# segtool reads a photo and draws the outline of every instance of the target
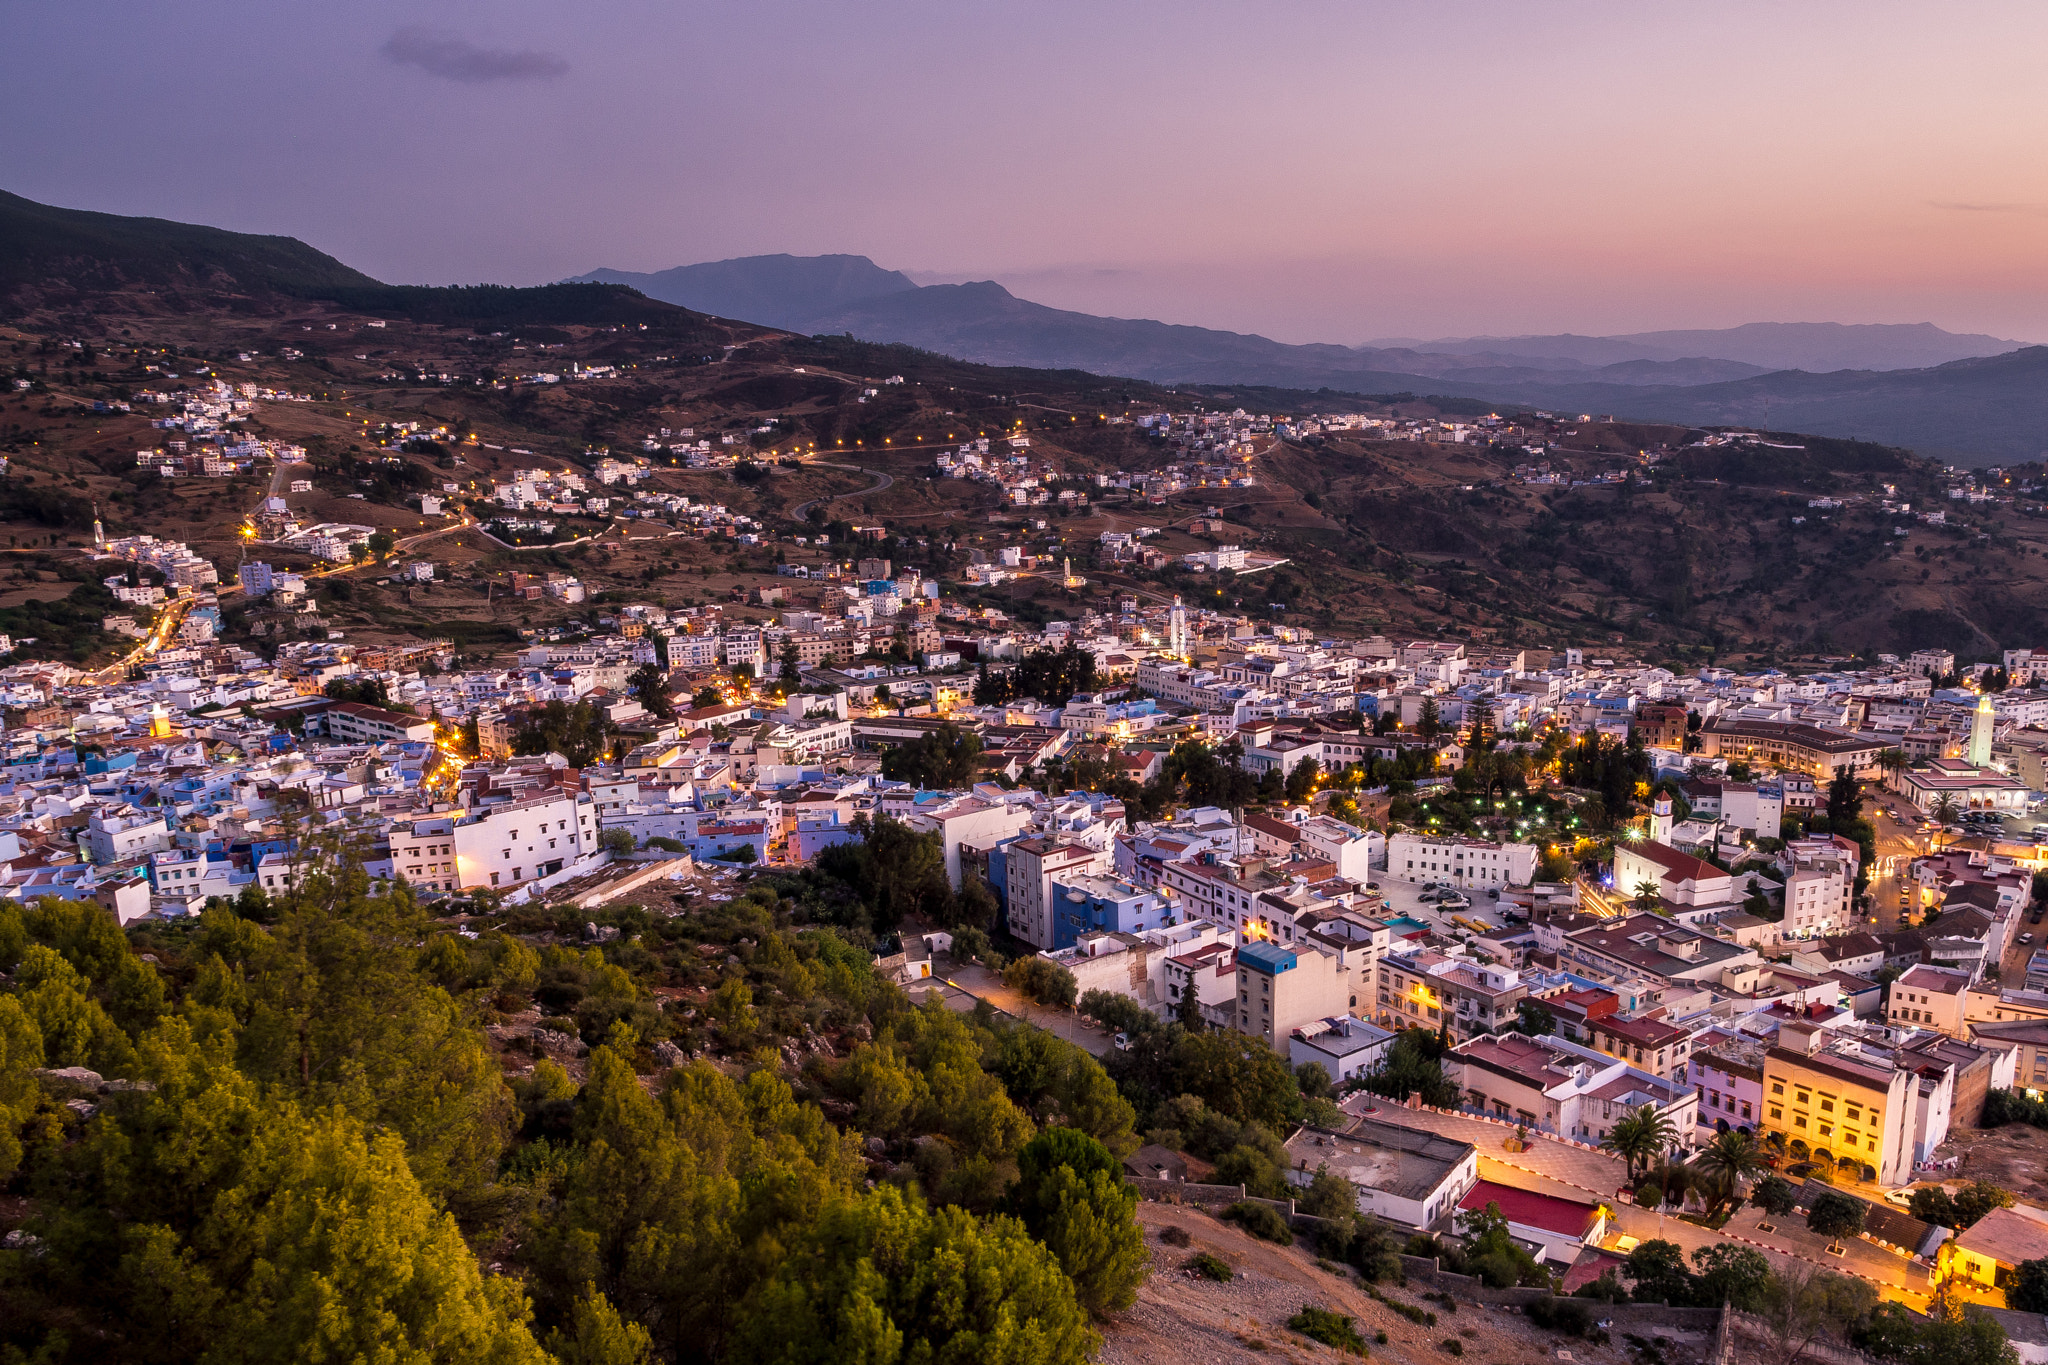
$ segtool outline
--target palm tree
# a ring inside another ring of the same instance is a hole
[[[1637,883],[1634,889],[1633,906],[1642,911],[1654,911],[1660,902],[1659,889],[1655,882],[1646,879]]]
[[[1601,1148],[1624,1157],[1628,1182],[1633,1187],[1638,1161],[1647,1167],[1656,1155],[1672,1145],[1676,1137],[1676,1128],[1667,1117],[1657,1113],[1654,1105],[1646,1104],[1635,1112],[1616,1122],[1601,1143]]]
[[[1928,812],[1930,817],[1937,825],[1937,839],[1959,818],[1962,809],[1951,794],[1944,792],[1938,796]]]
[[[1698,1154],[1693,1164],[1709,1182],[1715,1198],[1710,1214],[1722,1204],[1738,1200],[1738,1179],[1752,1176],[1765,1168],[1763,1155],[1750,1135],[1732,1131],[1719,1134]]]
[[[1877,756],[1878,765],[1888,773],[1896,773],[1905,769],[1909,761],[1903,750],[1896,747],[1883,749]]]

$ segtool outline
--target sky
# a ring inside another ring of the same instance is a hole
[[[642,271],[758,253],[859,253],[925,282],[994,278],[1024,297],[1060,307],[1250,331],[1293,342],[1732,326],[1749,321],[1920,322],[2026,340],[2048,339],[2048,7],[2035,3],[1582,3],[1578,0],[930,2],[779,0],[353,0],[16,3],[0,23],[0,188],[48,203],[296,236],[388,282],[539,283],[602,267]]]

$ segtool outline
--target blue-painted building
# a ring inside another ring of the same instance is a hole
[[[1082,935],[1094,932],[1117,932],[1133,934],[1179,923],[1179,908],[1170,891],[1148,889],[1113,875],[1087,875],[1053,879],[1051,886],[1053,907],[1053,941],[1050,947],[1055,951],[1074,946]]]

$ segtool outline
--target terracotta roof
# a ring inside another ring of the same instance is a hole
[[[1584,1238],[1597,1214],[1595,1205],[1482,1180],[1475,1184],[1459,1204],[1460,1209],[1479,1210],[1496,1203],[1510,1222],[1576,1238]]]

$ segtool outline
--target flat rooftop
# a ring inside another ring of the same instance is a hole
[[[1472,1145],[1428,1131],[1407,1128],[1363,1117],[1341,1134],[1304,1127],[1287,1142],[1288,1155],[1296,1163],[1308,1162],[1310,1171],[1325,1163],[1335,1173],[1360,1186],[1405,1199],[1425,1201],[1475,1149]]]

